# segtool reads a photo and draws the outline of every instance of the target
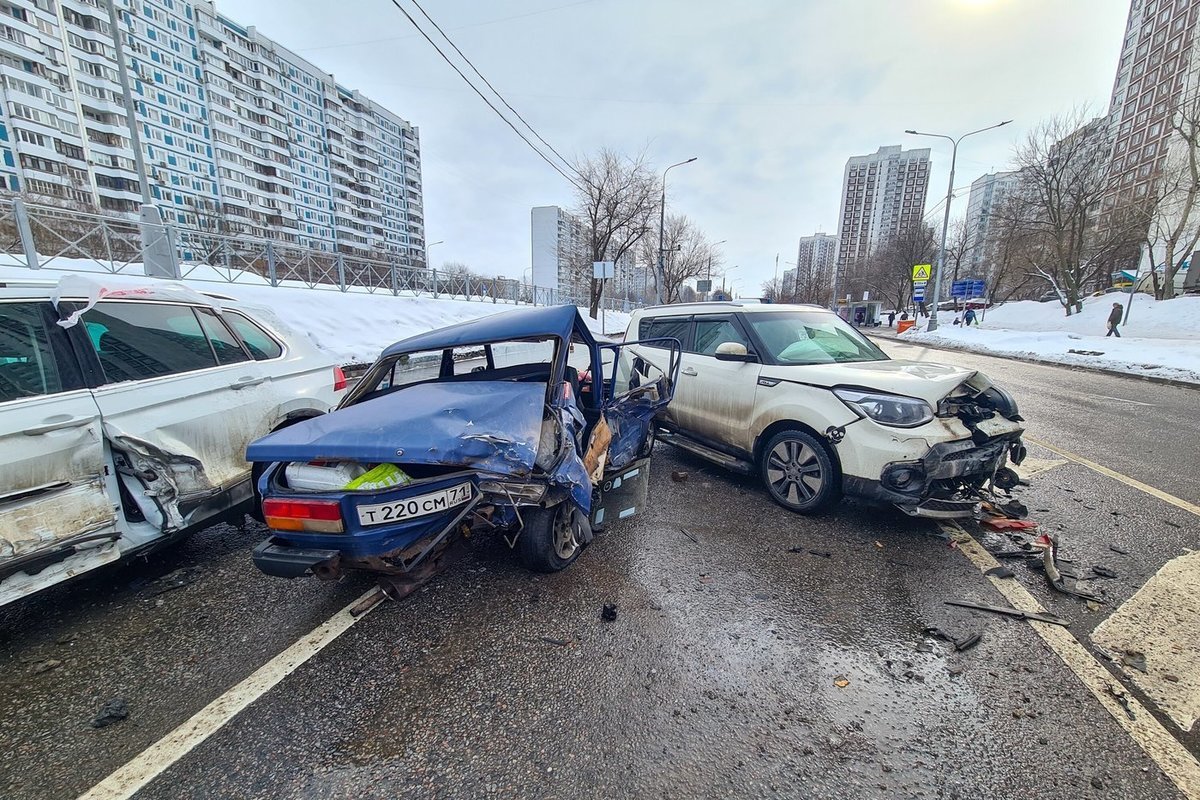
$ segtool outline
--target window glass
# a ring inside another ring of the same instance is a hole
[[[208,309],[196,309],[202,328],[208,337],[219,362],[222,365],[242,362],[251,360],[249,355],[243,350],[239,342],[220,320],[215,313]]]
[[[790,365],[805,365],[889,360],[887,356],[865,337],[833,314],[816,312],[781,312],[746,315],[747,322],[762,342],[771,358],[779,364]]]
[[[639,326],[639,339],[676,338],[686,346],[686,339],[689,323],[689,318],[657,318],[655,319],[643,319]]]
[[[64,387],[40,305],[35,303],[0,303],[0,402],[63,391]]]
[[[723,319],[708,319],[696,318],[695,341],[692,351],[700,354],[713,355],[720,344],[728,342],[740,343],[750,349],[747,341],[731,320]]]
[[[103,302],[84,314],[83,319],[96,349],[107,383],[150,378],[208,368],[217,365],[215,355],[192,308],[185,305],[171,305],[142,302]]]
[[[283,352],[281,345],[264,330],[245,316],[239,313],[226,311],[223,315],[225,319],[233,328],[244,343],[255,360],[267,360],[280,357]]]

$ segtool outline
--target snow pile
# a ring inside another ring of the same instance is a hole
[[[1107,329],[1107,318],[1114,302],[1120,302],[1123,312],[1128,298],[1124,292],[1086,298],[1082,313],[1067,317],[1058,302],[1043,303],[1028,301],[1009,303],[986,311],[980,324],[982,328],[1021,331],[1049,331],[1054,330],[1087,335],[1104,335]],[[1128,325],[1120,328],[1122,336],[1168,339],[1200,339],[1200,296],[1179,297],[1168,301],[1155,301],[1150,295],[1138,293],[1133,296]],[[943,312],[939,316],[939,326],[949,313],[948,322],[953,323],[953,312]]]
[[[1105,337],[1107,318],[1114,302],[1126,303],[1127,295],[1118,293],[1086,299],[1082,313],[1066,317],[1058,303],[1014,302],[988,311],[978,327],[953,326],[954,312],[939,313],[939,329],[934,333],[912,329],[902,335],[902,339],[976,352],[1114,370],[1131,374],[1180,380],[1200,384],[1200,297],[1185,297],[1158,302],[1143,293],[1134,296],[1129,325],[1118,327],[1123,338]]]
[[[189,288],[228,297],[240,302],[268,309],[295,331],[307,336],[319,348],[341,363],[370,363],[383,348],[404,338],[444,326],[513,309],[512,303],[442,298],[402,296],[396,297],[387,292],[368,293],[365,289],[338,290],[335,285],[311,289],[300,283],[271,287],[261,277],[248,273],[234,273],[235,281],[231,283],[219,276],[228,272],[202,266],[181,282]],[[13,264],[11,257],[0,256],[0,280],[44,280],[53,282],[70,273],[50,269],[32,270]],[[78,260],[86,272],[104,274],[90,276],[108,285],[126,287],[158,282],[143,276],[105,273],[93,262]],[[629,321],[628,313],[606,312],[605,329],[609,332],[623,332]],[[600,332],[601,319],[590,320],[583,309],[584,317],[595,334]],[[70,265],[73,270],[77,262],[71,259]]]

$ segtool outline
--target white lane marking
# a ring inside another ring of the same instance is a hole
[[[1144,692],[1184,731],[1192,730],[1200,716],[1200,552],[1192,552],[1169,561],[1129,599],[1095,629],[1090,636],[1093,642],[1119,658],[1123,652],[1137,651],[1145,654],[1145,672],[1130,668],[1124,670],[1128,678]]]
[[[1028,621],[1034,630],[1134,741],[1176,785],[1183,795],[1191,800],[1200,800],[1200,763],[1150,713],[1136,698],[1128,694],[1108,670],[1089,653],[1067,628],[1048,623]],[[983,573],[1000,563],[962,527],[951,521],[937,523],[957,545],[958,549]],[[985,576],[996,589],[1015,608],[1029,612],[1046,613],[1045,609],[1027,589],[1015,580]]]
[[[80,800],[126,800],[208,738],[243,710],[366,616],[369,611],[354,618],[349,610],[379,590],[372,588],[280,653],[245,679],[214,700],[186,721],[80,796]]]
[[[1200,516],[1200,506],[1194,504],[1132,478],[1078,455],[1033,438],[1026,436],[1025,441],[1046,449],[1096,472],[1119,481],[1125,484],[1191,513]]]
[[[1027,479],[1033,476],[1062,465],[1069,462],[1065,459],[1041,459],[1033,457],[1027,457],[1018,465],[1013,465],[1013,468],[1022,479]]]
[[[1156,404],[1108,396],[1098,395],[1093,394],[1088,396],[1100,399],[1109,400],[1142,406],[1151,407],[1156,407]]]

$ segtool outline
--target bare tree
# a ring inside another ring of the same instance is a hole
[[[578,267],[586,275],[591,276],[591,262],[619,261],[645,238],[651,227],[651,220],[658,206],[659,181],[642,155],[632,158],[605,149],[595,156],[582,159],[574,165],[580,179],[577,187],[575,213],[584,223],[585,243]],[[597,315],[604,287],[604,281],[589,277],[589,313],[594,319]]]
[[[959,219],[952,224],[947,239],[945,255],[945,268],[950,268],[950,285],[958,281],[970,254],[970,238],[967,224],[965,219]],[[957,308],[957,298],[953,298]]]
[[[719,266],[719,258],[714,247],[686,215],[668,215],[665,220],[664,233],[663,297],[666,303],[682,302],[682,287],[688,282],[705,274],[711,261]],[[648,240],[644,250],[652,245]]]
[[[1143,208],[1147,218],[1145,243],[1149,257],[1155,296],[1159,299],[1171,299],[1174,295],[1175,275],[1200,242],[1200,132],[1200,94],[1193,92],[1181,100],[1171,115],[1170,125],[1173,136],[1163,145],[1170,147],[1165,166],[1159,174]],[[1158,269],[1163,268],[1163,281],[1159,284]]]
[[[1082,297],[1119,255],[1126,251],[1136,228],[1130,224],[1134,216],[1118,210],[1107,217],[1105,225],[1098,225],[1101,201],[1110,188],[1108,152],[1104,118],[1087,121],[1084,113],[1078,111],[1046,121],[1031,131],[1024,142],[1016,147],[1015,161],[1020,173],[1016,189],[1004,209],[1008,222],[1022,234],[1030,259],[1029,272],[1053,287],[1068,315],[1082,309]]]
[[[886,241],[869,257],[859,272],[858,283],[846,286],[860,291],[869,290],[897,310],[908,305],[913,290],[912,273],[914,265],[931,263],[936,251],[936,235],[932,226],[923,223],[903,230]]]

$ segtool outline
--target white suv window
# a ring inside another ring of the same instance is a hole
[[[72,388],[60,373],[43,312],[43,303],[0,303],[0,403],[20,398],[57,393]]]
[[[82,318],[90,339],[97,352],[107,383],[151,378],[215,367],[218,363],[214,350],[191,306],[138,301],[101,303],[84,314]]]
[[[749,343],[731,319],[724,318],[706,319],[698,316],[695,321],[694,344],[691,350],[696,353],[706,355],[714,355],[718,346],[723,343],[730,342],[739,343],[750,349]]]

